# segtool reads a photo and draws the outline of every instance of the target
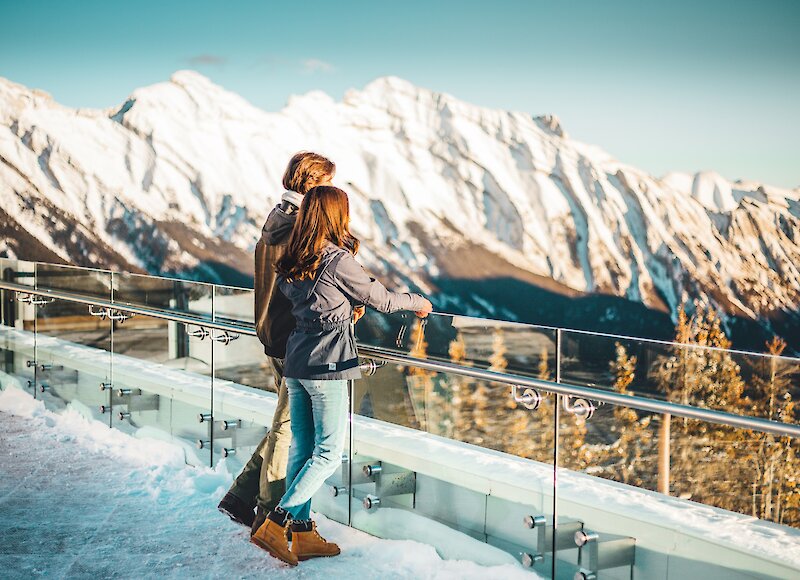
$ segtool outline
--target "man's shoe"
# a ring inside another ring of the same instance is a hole
[[[268,552],[274,557],[292,566],[297,566],[298,562],[297,556],[289,549],[289,545],[287,537],[287,530],[289,523],[289,514],[280,508],[277,508],[268,514],[264,522],[251,537],[250,541]]]
[[[255,515],[253,509],[232,493],[228,492],[223,498],[218,505],[218,510],[226,515],[233,521],[241,525],[248,527],[252,527],[254,522]]]
[[[341,551],[338,545],[327,541],[319,535],[316,529],[316,524],[311,520],[297,521],[291,523],[292,540],[291,551],[296,556],[297,560],[301,561],[319,557],[329,557],[339,555]]]

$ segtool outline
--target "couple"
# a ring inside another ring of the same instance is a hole
[[[338,546],[323,539],[310,518],[311,498],[340,465],[346,432],[348,401],[347,380],[361,378],[353,324],[363,315],[365,305],[386,313],[409,309],[424,318],[432,309],[431,303],[421,295],[389,292],[381,283],[369,277],[355,258],[360,242],[349,232],[349,204],[346,192],[331,185],[336,165],[318,153],[302,152],[292,156],[283,178],[284,193],[281,202],[269,215],[256,248],[255,287],[256,331],[271,361],[280,391],[271,429],[218,507],[234,521],[251,527],[251,541],[275,557],[293,566],[300,560],[340,554]]]

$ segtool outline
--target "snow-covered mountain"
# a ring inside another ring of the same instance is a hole
[[[252,272],[250,253],[266,214],[279,198],[281,174],[290,155],[303,148],[329,155],[339,167],[336,182],[351,194],[354,228],[364,242],[363,259],[377,272],[435,294],[441,308],[535,321],[617,329],[625,304],[642,303],[648,316],[674,312],[684,295],[705,298],[729,314],[729,321],[758,321],[762,329],[790,335],[796,331],[800,298],[800,189],[786,190],[750,182],[731,182],[714,173],[670,174],[660,179],[616,160],[599,148],[570,139],[556,118],[480,108],[392,77],[374,81],[361,91],[349,91],[339,103],[320,91],[292,98],[280,113],[264,112],[193,71],[180,71],[167,82],[136,90],[122,106],[107,110],[70,109],[57,104],[48,95],[0,78],[0,253],[21,257],[183,275],[215,281],[242,281]]]

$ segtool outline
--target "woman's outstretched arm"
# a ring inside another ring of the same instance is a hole
[[[340,259],[334,274],[336,281],[343,291],[356,302],[362,303],[380,312],[389,313],[405,310],[417,312],[421,317],[432,311],[431,303],[420,294],[392,292],[388,290],[378,281],[370,277],[353,255],[348,253]]]

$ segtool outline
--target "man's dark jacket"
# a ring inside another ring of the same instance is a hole
[[[277,287],[276,280],[275,264],[285,251],[297,215],[296,211],[289,214],[278,206],[270,213],[262,229],[262,235],[256,246],[255,253],[255,276],[254,280],[255,296],[255,322],[257,335],[268,356],[280,359],[285,357],[287,340],[295,325],[295,319],[291,312],[292,304]]]

